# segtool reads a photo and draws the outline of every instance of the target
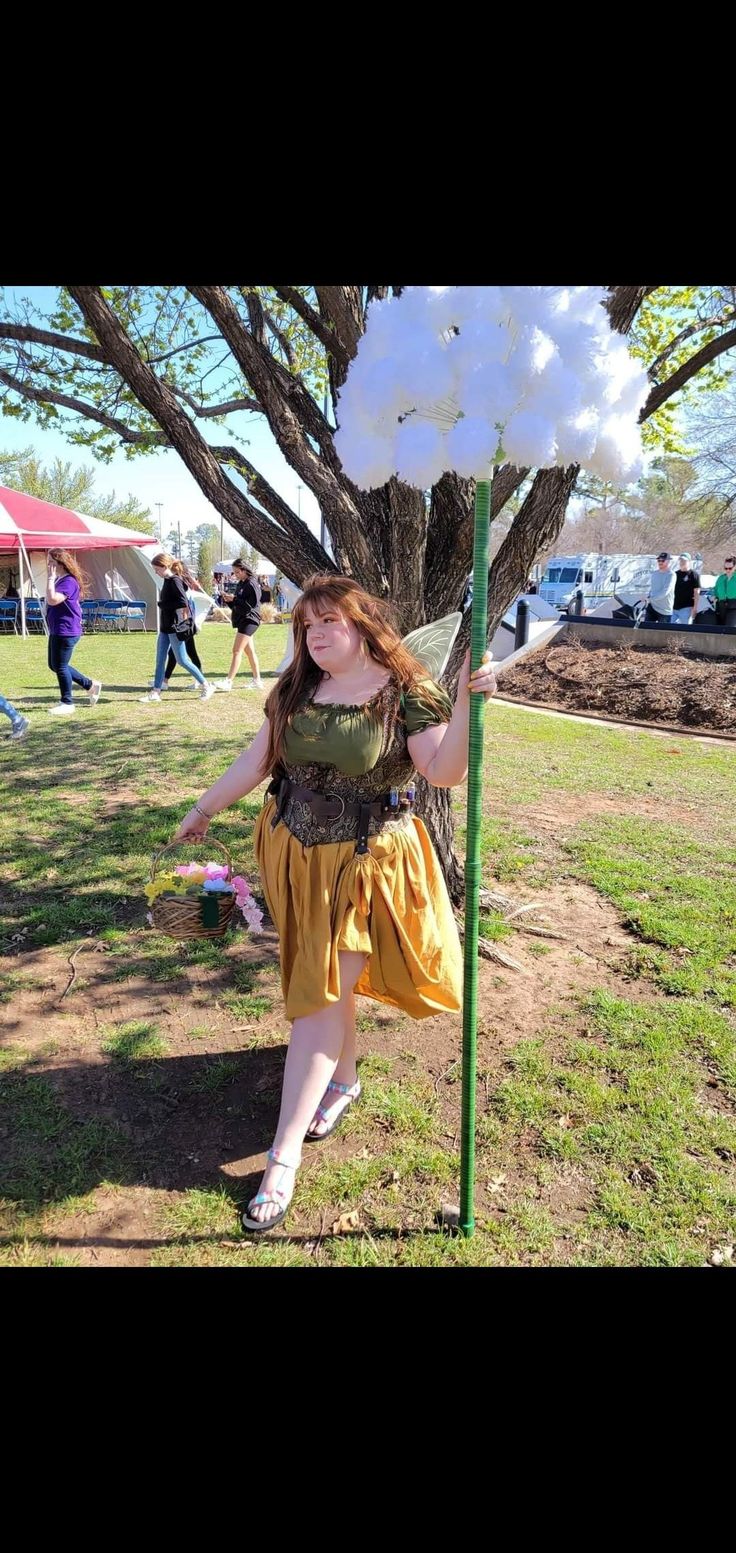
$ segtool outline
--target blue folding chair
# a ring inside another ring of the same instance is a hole
[[[42,611],[40,601],[36,599],[27,599],[25,602],[25,611],[26,625],[29,632],[41,633],[44,629],[44,620]]]
[[[8,633],[12,630],[16,635],[18,631],[19,600],[0,600],[0,632]]]
[[[146,602],[141,600],[135,601],[128,602],[125,613],[125,629],[130,630],[131,622],[139,624],[144,631],[146,631]]]

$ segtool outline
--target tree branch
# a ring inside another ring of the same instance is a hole
[[[722,327],[727,323],[736,319],[736,315],[733,311],[724,315],[704,320],[699,320],[684,328],[664,349],[648,369],[648,376],[652,382],[656,383],[659,369],[675,350],[689,338],[705,329],[715,327]]]
[[[174,393],[186,403],[187,403],[199,418],[205,418],[223,415],[243,410],[252,412],[263,413],[262,407],[257,400],[247,397],[243,397],[211,406],[205,406],[198,403],[191,394],[179,387],[173,387]]]
[[[86,402],[50,389],[35,389],[21,380],[0,369],[0,381],[23,397],[40,404],[52,403],[71,410],[86,419],[95,421],[112,431],[128,444],[166,444],[167,439],[161,430],[150,434],[134,431],[117,418],[109,415]]]
[[[736,346],[736,328],[707,344],[661,384],[654,386],[639,416],[639,423],[643,422],[705,366],[720,355]]]
[[[313,568],[312,561],[290,536],[270,522],[226,476],[216,456],[199,431],[180,407],[172,390],[159,379],[139,354],[119,320],[104,298],[99,287],[67,287],[98,340],[108,363],[118,372],[144,407],[162,429],[205,495],[228,522],[281,568],[286,576],[299,583]]]
[[[336,569],[329,560],[324,550],[308,526],[290,507],[246,457],[235,446],[220,446],[210,448],[220,463],[233,465],[247,482],[253,496],[292,538],[305,555],[310,557],[313,570],[331,571]]]
[[[344,347],[333,331],[324,322],[319,314],[295,287],[274,287],[276,294],[286,303],[294,309],[340,366],[348,368],[350,359]]]
[[[100,348],[92,343],[77,338],[27,325],[14,324],[3,321],[0,325],[0,337],[23,342],[35,343],[70,352],[100,362],[104,362],[104,356]]]
[[[192,292],[211,315],[263,407],[273,434],[286,460],[312,491],[323,509],[330,532],[343,546],[347,532],[350,537],[349,549],[368,587],[380,592],[380,573],[375,556],[364,532],[358,505],[352,494],[346,477],[337,475],[333,466],[340,467],[334,452],[330,428],[301,383],[288,374],[246,329],[234,303],[223,287],[190,287]],[[319,418],[326,446],[324,458],[319,458],[308,441],[314,411]],[[327,446],[332,456],[328,462]]]

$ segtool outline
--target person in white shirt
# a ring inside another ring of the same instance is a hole
[[[657,558],[657,569],[650,574],[650,590],[646,601],[647,606],[643,621],[670,625],[674,601],[676,578],[669,565],[671,558],[669,552],[661,552]]]

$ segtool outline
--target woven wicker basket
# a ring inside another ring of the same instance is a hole
[[[209,939],[224,935],[236,906],[234,894],[220,894],[213,892],[207,897],[157,895],[151,906],[152,923],[158,931],[176,940]],[[188,842],[174,842],[162,847],[152,858],[151,880],[156,879],[158,866],[164,854],[176,847],[192,845]],[[207,841],[207,847],[217,846],[224,855],[228,866],[228,879],[232,878],[232,864],[229,852],[223,844],[210,837]],[[217,922],[205,927],[204,918],[205,913],[214,915],[215,905],[217,909]]]

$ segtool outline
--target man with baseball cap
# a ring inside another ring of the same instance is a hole
[[[675,577],[670,568],[669,563],[671,558],[669,552],[663,551],[657,556],[657,567],[650,575],[650,587],[644,621],[669,625],[671,620],[675,589]]]
[[[678,565],[675,575],[674,602],[672,616],[672,624],[690,625],[695,623],[700,599],[700,574],[692,569],[692,555],[684,551],[679,557]]]

